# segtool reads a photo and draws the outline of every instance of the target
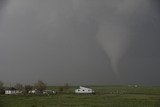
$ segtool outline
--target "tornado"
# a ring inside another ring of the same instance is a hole
[[[138,15],[140,16],[138,17],[142,16],[141,13],[146,13],[148,10],[150,6],[150,1],[142,0],[137,1],[121,0],[122,1],[118,1],[110,6],[114,8],[114,10],[109,16],[106,12],[106,18],[99,23],[99,27],[97,35],[97,39],[106,53],[110,61],[111,68],[115,75],[120,76],[119,69],[119,67],[118,67],[121,62],[119,61],[122,59],[130,45],[131,34],[134,33],[130,27],[128,26],[135,25],[136,21],[135,20]]]
[[[125,26],[114,24],[116,23],[105,22],[102,24],[100,24],[98,33],[97,35],[98,41],[101,45],[105,51],[109,58],[110,62],[110,64],[114,73],[118,76],[119,75],[118,70],[118,65],[121,58],[123,56],[127,49],[129,45],[129,42],[130,38],[128,30]]]

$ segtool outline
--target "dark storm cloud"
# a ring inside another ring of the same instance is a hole
[[[160,25],[160,20],[158,0],[150,1],[152,0],[140,0],[138,1],[120,0],[54,0],[11,0],[0,9],[3,10],[3,19],[0,24],[0,73],[1,71],[0,79],[9,82],[18,82],[29,83],[34,82],[39,79],[43,80],[51,84],[62,84],[66,82],[73,84],[102,84],[135,83],[156,84],[160,83],[160,79],[158,79],[160,59],[159,29]],[[0,1],[1,5],[4,2]],[[118,77],[114,75],[118,75]]]
[[[0,0],[0,9],[6,4],[8,0]]]
[[[3,13],[2,11],[4,6],[7,4],[8,0],[0,0],[0,21]]]

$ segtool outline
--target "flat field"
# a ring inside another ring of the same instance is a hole
[[[136,87],[120,86],[88,86],[91,88],[95,90],[97,94],[79,95],[73,93],[75,88],[78,88],[76,87],[71,87],[67,90],[66,90],[62,93],[61,93],[54,95],[44,96],[46,95],[0,95],[0,107],[160,107],[160,87],[140,87],[134,88]],[[58,90],[58,87],[50,86],[49,89]]]

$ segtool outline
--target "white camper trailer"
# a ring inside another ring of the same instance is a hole
[[[80,86],[78,90],[77,88],[75,91],[75,93],[80,94],[90,94],[95,93],[92,89]]]
[[[18,94],[22,94],[22,91],[16,89],[12,87],[8,88],[5,89],[5,94],[9,95]]]
[[[13,87],[5,89],[5,94],[11,95],[12,94],[16,94],[16,91],[18,91],[14,88]]]

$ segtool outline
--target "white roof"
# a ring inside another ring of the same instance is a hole
[[[82,89],[86,90],[84,89],[91,89],[89,88],[88,88],[80,86],[79,88]]]

